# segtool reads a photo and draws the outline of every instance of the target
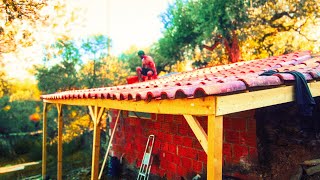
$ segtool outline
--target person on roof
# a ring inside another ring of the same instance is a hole
[[[144,51],[140,50],[139,52],[138,50],[138,56],[141,58],[142,62],[142,67],[137,67],[136,70],[138,78],[140,82],[145,80],[146,78],[149,79],[156,79],[157,77],[157,72],[155,64],[153,58],[151,56],[145,55]]]

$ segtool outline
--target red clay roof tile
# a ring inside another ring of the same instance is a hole
[[[179,73],[144,82],[115,86],[81,90],[75,90],[55,93],[41,96],[42,99],[65,99],[92,98],[122,100],[133,100],[137,101],[142,100],[150,101],[153,99],[165,99],[194,98],[242,91],[249,88],[258,87],[271,88],[278,85],[284,84],[285,82],[294,80],[293,75],[282,73],[278,73],[271,76],[259,76],[262,72],[269,70],[274,70],[278,72],[285,72],[294,70],[302,73],[307,80],[320,80],[320,58],[311,58],[310,51],[303,51],[279,56],[256,60],[246,61],[225,65],[207,68],[199,69],[191,71]]]

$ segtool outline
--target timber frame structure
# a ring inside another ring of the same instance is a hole
[[[207,179],[212,180],[222,179],[223,139],[223,116],[228,114],[269,106],[290,102],[294,101],[294,87],[292,86],[282,86],[274,88],[254,91],[247,91],[242,93],[227,95],[209,96],[198,98],[170,99],[146,101],[132,101],[128,100],[124,101],[119,100],[91,98],[85,99],[43,99],[43,142],[42,165],[42,176],[46,177],[46,161],[47,157],[46,146],[47,122],[47,107],[48,103],[55,104],[58,110],[58,136],[57,179],[62,180],[62,130],[63,126],[62,113],[62,105],[89,106],[90,114],[94,122],[93,144],[92,157],[92,166],[91,179],[95,180],[98,179],[99,166],[100,136],[100,125],[101,117],[104,111],[111,109],[152,113],[179,115],[183,115],[203,148],[207,155]],[[313,81],[308,83],[309,88],[313,97],[320,96],[320,81]],[[208,116],[208,132],[206,133],[196,118],[197,115]]]

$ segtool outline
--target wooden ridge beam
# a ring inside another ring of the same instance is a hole
[[[215,100],[213,96],[209,96],[203,98],[189,99],[157,100],[153,100],[149,102],[141,100],[141,101],[122,100],[100,99],[94,99],[90,98],[86,99],[59,99],[53,100],[45,99],[42,101],[49,103],[58,103],[68,105],[89,106],[93,106],[104,107],[108,109],[114,109],[131,111],[151,113],[166,114],[176,114],[183,115],[181,114],[200,115],[205,115],[214,114],[215,106],[214,104]]]

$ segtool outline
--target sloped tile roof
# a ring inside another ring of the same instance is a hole
[[[294,80],[294,77],[290,74],[281,73],[270,76],[258,76],[262,73],[268,70],[274,70],[278,72],[295,71],[301,72],[307,80],[320,80],[320,58],[311,58],[310,51],[304,51],[284,55],[249,61],[240,62],[232,64],[200,69],[171,75],[154,80],[132,84],[81,90],[76,90],[60,92],[41,96],[42,99],[78,99],[95,98],[121,100],[145,100],[150,101],[156,99],[196,98],[205,96],[240,92],[258,87],[261,88],[270,88],[284,84],[285,82]]]

